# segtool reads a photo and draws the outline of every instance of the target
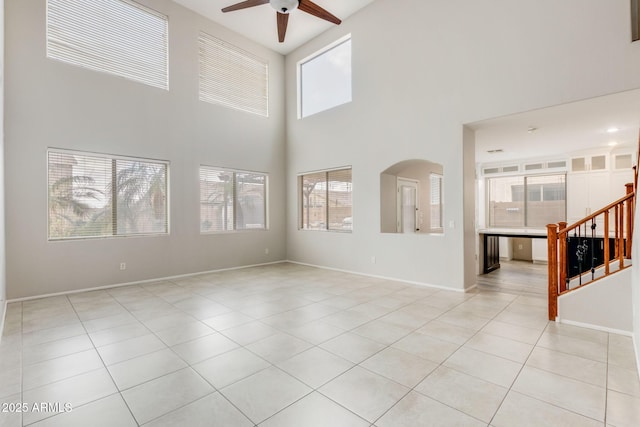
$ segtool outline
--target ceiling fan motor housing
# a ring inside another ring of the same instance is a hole
[[[270,4],[276,11],[280,13],[287,14],[298,7],[299,0],[270,0]]]

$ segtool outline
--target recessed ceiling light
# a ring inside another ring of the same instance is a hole
[[[615,133],[619,131],[620,130],[616,127],[611,127],[607,129],[607,133]]]
[[[498,153],[502,153],[503,151],[503,149],[494,149],[490,150],[487,150],[487,153],[493,154]]]

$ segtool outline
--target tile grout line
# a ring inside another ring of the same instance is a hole
[[[414,332],[424,326],[424,324],[411,331],[399,338],[391,344],[390,344],[376,352],[362,361],[358,363],[356,363],[351,367],[345,371],[338,374],[334,377],[325,382],[318,387],[314,387],[310,386],[301,380],[274,364],[271,364],[271,366],[281,371],[287,375],[307,386],[311,389],[311,392],[304,395],[295,401],[280,410],[264,420],[260,421],[260,424],[271,418],[275,416],[279,413],[285,410],[301,400],[315,392],[328,399],[366,422],[370,422],[354,412],[322,393],[319,389],[330,382],[352,370],[356,367],[359,367],[375,374],[376,375],[380,375],[362,366],[361,367],[361,363],[367,360],[386,349],[391,347],[392,344],[400,340],[406,336]],[[381,315],[368,321],[363,324],[355,326],[349,330],[345,330],[340,334],[334,337],[328,339],[322,342],[321,344],[348,333],[353,333],[354,330],[369,323],[379,319],[387,315],[398,311],[402,308],[413,303],[413,302],[404,305],[390,312]],[[308,343],[312,345],[312,347],[297,353],[285,360],[285,361],[297,356],[313,348],[317,348],[342,359],[346,360],[350,363],[353,363],[352,361],[345,359],[341,356],[334,353],[329,350],[323,348],[318,344],[316,344],[306,341]],[[353,308],[365,304],[370,303],[370,301],[366,301],[347,308],[339,309],[339,311],[335,312],[306,323],[310,323],[314,321],[318,321],[333,314],[351,310]],[[260,354],[255,354],[252,350],[243,346],[246,350],[257,356],[262,358]],[[288,335],[297,338],[287,332],[277,328],[274,328],[279,330],[280,332]],[[396,382],[394,380],[381,376],[381,377],[391,381]],[[368,339],[374,342],[378,342],[367,337],[362,338]],[[405,393],[396,403],[406,396]],[[394,291],[384,296],[386,296],[398,291]],[[322,303],[323,300],[314,302],[317,303]],[[296,310],[294,309],[286,311],[285,312]],[[269,363],[271,362],[263,358],[265,360]],[[349,294],[349,292],[346,293],[341,295]],[[357,332],[356,335],[361,336]],[[259,321],[262,319],[256,319]],[[326,299],[333,298],[330,297]],[[267,337],[263,339],[270,338]],[[353,291],[360,290],[358,289]],[[258,340],[257,342],[262,340]],[[383,345],[385,344],[379,343]],[[238,380],[237,382],[242,380]],[[396,405],[394,404],[392,407]],[[243,413],[243,415],[247,415]]]
[[[94,346],[94,350],[102,362],[103,366],[116,390],[116,393],[109,395],[109,396],[118,394],[125,405],[135,423],[140,427],[140,424],[135,416],[132,411],[128,403],[122,394],[106,364],[102,356],[97,349],[94,342],[86,328],[84,322],[80,318],[78,314],[75,306],[67,296],[66,296],[83,328],[87,336],[93,345]],[[103,399],[108,396],[106,396],[91,402],[90,401],[84,405]],[[120,305],[122,306],[119,301],[115,301]],[[127,309],[123,307],[125,310]]]
[[[493,422],[496,416],[500,410],[505,401],[507,397],[512,391],[517,392],[513,388],[513,386],[517,380],[524,369],[529,359],[536,348],[539,342],[545,331],[548,327],[548,322],[547,325],[540,333],[536,342],[532,347],[527,357],[522,364],[521,368],[518,371],[510,385],[507,390],[504,396],[490,420],[488,424],[491,425]],[[513,303],[512,302],[509,306]]]
[[[455,343],[459,347],[448,356],[414,386],[401,398],[374,421],[374,425],[377,422],[397,405],[408,395],[412,392],[416,392],[420,395],[444,405],[459,413],[484,423],[485,421],[481,420],[474,416],[437,399],[426,395],[415,389],[419,385],[437,370],[442,367],[444,367],[444,363],[476,335],[490,322],[507,308],[515,299],[508,304],[498,313],[491,318],[478,330],[461,344]],[[441,317],[446,314],[465,303],[474,299],[478,295],[475,295],[451,307],[443,313],[427,322],[425,325],[433,321],[437,321]],[[447,368],[455,371],[483,381],[482,379],[457,370],[453,368]],[[465,329],[469,329],[454,324],[451,324],[447,322],[442,322],[448,324]],[[361,368],[367,369],[365,366]]]
[[[294,335],[289,332],[289,328],[284,326],[276,327],[264,322],[264,319],[297,310],[303,307],[307,307],[315,304],[328,305],[322,303],[322,302],[335,296],[340,296],[359,291],[376,286],[374,285],[356,288],[342,294],[331,296],[318,301],[312,300],[307,301],[312,301],[302,306],[298,306],[293,308],[289,308],[285,311],[276,313],[263,317],[251,320],[275,329],[278,333],[298,339],[311,345],[311,347],[295,353],[295,354],[289,356],[286,360],[288,360],[312,349],[316,348],[329,353],[334,355],[334,353],[320,346],[324,343],[346,334],[351,333],[362,338],[376,342],[384,346],[384,347],[369,356],[365,359],[355,364],[345,371],[326,381],[317,387],[310,386],[311,391],[267,418],[259,423],[262,423],[288,408],[313,393],[316,392],[335,403],[349,412],[361,418],[361,417],[339,403],[321,393],[319,389],[357,366],[391,381],[396,383],[396,381],[385,376],[377,373],[363,366],[361,364],[390,348],[395,348],[399,351],[405,352],[404,350],[393,347],[393,345],[432,322],[437,321],[442,322],[441,318],[448,313],[450,313],[457,308],[479,297],[480,293],[478,293],[446,309],[447,310],[435,317],[430,319],[416,327],[410,329],[390,343],[381,343],[381,342],[355,332],[357,329],[377,321],[393,313],[402,312],[402,309],[414,303],[416,301],[406,302],[404,304],[394,308],[376,304],[372,302],[376,299],[389,297],[393,298],[393,294],[400,292],[405,289],[396,289],[382,295],[377,295],[376,298],[364,301],[360,301],[358,304],[345,308],[338,309],[338,311],[328,314],[322,316],[302,323],[301,325],[304,325],[316,322],[322,322],[325,318],[334,314],[350,311],[356,307],[370,304],[381,308],[381,314],[376,317],[374,317],[359,325],[355,326],[348,330],[344,330],[339,334],[335,336],[317,343],[311,342],[304,338]],[[250,420],[245,414],[218,389],[198,372],[194,367],[194,365],[220,356],[241,348],[249,352],[259,358],[266,361],[269,365],[266,369],[273,367],[284,373],[294,379],[308,386],[306,383],[268,360],[264,359],[260,354],[255,353],[246,346],[269,338],[270,336],[264,337],[246,345],[243,345],[224,335],[223,330],[219,330],[210,326],[203,321],[187,311],[174,305],[176,301],[172,302],[168,301],[163,296],[150,292],[155,296],[185,314],[193,318],[195,322],[202,324],[210,328],[216,333],[220,334],[236,344],[238,347],[210,357],[196,363],[192,364],[188,362],[185,364],[196,374],[204,381],[212,387],[213,391],[191,402],[186,403],[178,408],[176,408],[166,414],[159,415],[154,420],[162,417],[176,410],[181,409],[191,404],[216,393],[217,392],[232,406],[241,414]],[[488,324],[496,320],[499,315],[507,310],[511,306],[517,303],[519,297],[516,297],[502,308],[499,312],[495,314],[490,318],[485,318],[487,321],[468,338],[461,344],[455,343],[458,346],[457,349],[446,358],[438,365],[421,379],[417,384],[412,387],[408,387],[409,391],[400,398],[396,400],[394,404],[381,415],[373,422],[377,422],[399,403],[410,393],[414,391],[421,394],[421,393],[415,390],[415,388],[438,369],[443,366],[446,361],[450,359],[455,352],[466,345],[472,339],[482,332],[510,341],[518,342],[520,341],[499,335],[495,335],[489,332],[484,332],[484,330]],[[539,347],[539,343],[545,332],[548,332],[549,326],[549,322],[547,324],[538,337],[536,341],[532,346],[530,351],[510,385],[507,389],[504,397],[491,418],[491,423],[499,411],[510,392],[516,392],[512,388],[523,370],[535,349]],[[165,343],[159,336],[158,333],[151,330],[136,316],[128,309],[124,308],[125,311],[130,314],[148,331],[162,342],[165,348],[169,348],[179,359],[184,361],[181,356],[177,354],[173,348]],[[237,309],[229,307],[215,299],[209,298],[209,294],[203,295],[193,291],[193,289],[189,288],[184,290],[193,296],[197,296],[221,305],[230,309],[232,313],[244,313]],[[606,370],[605,393],[608,393],[609,348],[610,342],[608,334],[607,336],[607,355]],[[284,298],[298,298],[305,299],[303,291],[291,295],[289,291],[295,286],[290,286],[285,288],[286,293]],[[269,295],[268,288],[260,286],[256,287],[253,288],[260,289],[252,294],[258,295],[262,294]],[[86,335],[93,345],[95,351],[97,351],[95,343],[87,331],[84,322],[80,320]],[[115,384],[115,382],[101,355],[98,353],[103,366],[109,374],[112,382]],[[21,370],[23,367],[24,347],[21,336]],[[24,310],[21,313],[21,330],[23,336],[24,334]],[[21,396],[24,392],[24,377],[21,372]],[[80,317],[74,304],[67,298],[74,310],[76,317]],[[156,379],[158,379],[177,371],[172,371],[161,376],[145,382],[143,384]],[[455,410],[468,416],[472,416],[465,412],[445,404],[447,406]],[[121,362],[123,362],[152,353],[152,352],[133,357]],[[448,325],[455,327],[462,327],[454,323],[444,322]],[[502,357],[497,355],[485,352],[481,350],[475,350],[496,357]],[[576,413],[576,412],[550,404],[553,406],[569,412]],[[243,378],[236,380],[233,384],[234,384],[255,374],[255,373]],[[360,313],[368,317],[369,316],[368,312],[360,312],[356,311],[356,313]],[[197,337],[185,342],[191,342],[199,339],[203,337]],[[133,416],[131,409],[125,400],[129,413]],[[109,294],[121,307],[122,303]],[[318,289],[318,286],[311,286],[309,290]],[[123,400],[122,393],[115,385],[118,392]],[[429,298],[429,296],[424,297],[418,300],[421,301]],[[518,326],[509,322],[502,322],[514,326]],[[214,287],[218,287],[216,283],[211,283]],[[438,339],[429,335],[425,335],[434,339]],[[605,407],[605,423],[606,421],[606,405]],[[384,311],[383,309],[391,309],[391,311]],[[418,357],[425,360],[430,360],[419,356]],[[336,325],[326,324],[334,327]],[[573,355],[570,353],[563,353],[564,354]],[[342,356],[336,355],[338,357],[342,359]],[[465,315],[466,312],[459,313]],[[469,314],[473,315],[475,313],[471,312]],[[547,404],[549,402],[540,401]],[[470,375],[472,377],[477,378],[476,376]],[[412,316],[409,312],[406,314]],[[88,402],[84,405],[94,402]],[[259,301],[256,305],[261,304]],[[263,303],[267,303],[270,301],[266,301]],[[525,345],[529,343],[521,343]],[[539,399],[531,398],[537,400]]]

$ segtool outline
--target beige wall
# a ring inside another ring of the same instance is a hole
[[[10,299],[281,260],[285,258],[284,178],[285,160],[283,57],[193,13],[168,0],[143,0],[144,4],[169,16],[169,61],[170,91],[165,91],[121,78],[47,59],[45,51],[45,0],[6,0],[6,137],[6,192],[7,292]],[[78,241],[47,241],[47,194],[46,151],[48,147],[166,160],[170,162],[170,236],[93,239]],[[266,118],[198,101],[198,54],[197,39],[200,29],[268,60],[269,65],[270,117]],[[198,169],[200,164],[269,173],[270,230],[201,235],[199,231],[199,194]],[[119,271],[120,262],[126,262],[127,270]]]
[[[393,233],[397,232],[397,180],[397,176],[385,173],[380,174],[380,216],[381,220],[380,231],[383,233]]]
[[[567,323],[604,330],[616,333],[630,334],[633,329],[633,313],[631,305],[631,279],[632,273],[630,269],[626,269],[597,281],[567,294],[558,297],[558,317],[560,322]]]
[[[636,354],[636,358],[639,374],[640,372],[640,245],[636,242],[640,242],[640,227],[636,225],[634,228],[633,240],[637,243],[633,245],[632,252],[632,263],[631,286],[632,298],[631,298],[633,322],[633,338]],[[634,224],[640,224],[640,209],[636,209],[635,212]]]
[[[582,0],[518,2],[507,0],[472,2],[397,0],[377,0],[350,18],[288,55],[286,59],[287,103],[287,249],[289,260],[458,289],[474,285],[476,267],[474,134],[464,124],[626,90],[640,87],[640,44],[630,44],[628,0]],[[390,165],[409,159],[425,159],[444,165],[444,235],[404,235],[380,232],[380,173]],[[296,229],[296,174],[306,170],[317,170],[343,164],[353,165],[354,233],[348,234],[325,233],[321,236]],[[297,118],[296,63],[350,32],[352,36],[353,101],[301,120]]]
[[[5,195],[4,180],[4,80],[4,46],[5,42],[4,33],[4,0],[0,0],[0,326],[4,317],[4,313],[6,297],[6,263],[5,240],[5,212],[4,193]],[[0,335],[3,330],[0,327]]]

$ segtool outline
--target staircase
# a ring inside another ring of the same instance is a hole
[[[597,296],[607,295],[607,290],[601,290],[605,283],[615,283],[618,288],[630,288],[630,274],[618,275],[619,280],[609,280],[612,276],[620,273],[631,267],[631,253],[638,178],[638,168],[634,165],[634,182],[626,185],[626,195],[618,200],[573,224],[569,225],[565,222],[547,225],[548,259],[548,310],[549,320],[558,320],[558,303],[559,299],[592,284],[601,283],[597,290],[593,287],[586,295],[591,295],[589,304],[602,303]],[[639,142],[638,158],[640,158],[640,140]]]

